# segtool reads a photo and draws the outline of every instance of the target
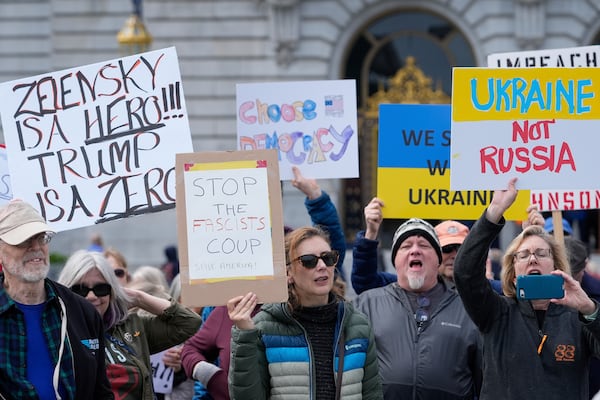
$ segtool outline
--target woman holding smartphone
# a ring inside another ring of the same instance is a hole
[[[291,398],[324,399],[358,398],[367,399],[382,399],[374,337],[367,319],[359,313],[337,293],[334,284],[334,269],[338,259],[337,251],[331,249],[326,233],[315,227],[302,227],[294,230],[286,236],[286,253],[289,301],[285,303],[265,304],[255,318],[250,317],[258,301],[256,295],[252,293],[231,299],[227,304],[229,316],[233,322],[230,376],[230,392],[233,399],[282,399]]]
[[[497,190],[482,217],[475,223],[460,249],[455,260],[455,284],[468,313],[483,335],[483,351],[484,357],[483,384],[480,395],[480,400],[495,399],[588,399],[588,375],[589,361],[592,356],[600,357],[600,320],[598,316],[599,304],[587,296],[577,281],[570,276],[570,270],[563,246],[539,226],[529,226],[510,243],[503,258],[501,277],[504,297],[494,293],[485,276],[485,264],[489,246],[504,226],[503,214],[514,202],[517,196],[516,179],[511,179],[507,190]],[[549,274],[561,276],[564,281],[564,298],[521,300],[517,297],[516,282],[518,275],[544,275]]]

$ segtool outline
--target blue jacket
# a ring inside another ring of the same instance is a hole
[[[345,273],[343,269],[343,264],[345,256],[346,246],[346,242],[344,234],[336,208],[328,194],[322,190],[322,195],[314,200],[305,199],[305,204],[313,225],[317,225],[328,232],[331,244],[331,248],[339,252],[339,260],[337,266],[337,270],[341,278],[345,280]]]
[[[397,275],[381,271],[378,271],[377,265],[379,241],[365,238],[365,231],[359,231],[353,246],[353,260],[351,277],[351,281],[353,288],[357,295],[367,290],[385,286],[393,282],[397,282]]]

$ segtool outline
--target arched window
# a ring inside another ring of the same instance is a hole
[[[366,111],[369,98],[375,94],[379,97],[390,87],[390,78],[394,77],[398,71],[414,61],[419,69],[431,80],[432,86],[450,96],[451,86],[452,66],[475,66],[475,55],[466,38],[457,27],[441,15],[422,10],[405,10],[381,16],[366,24],[363,30],[357,33],[347,52],[344,77],[356,80],[359,112],[359,142],[361,178],[344,180],[344,189],[345,203],[343,208],[347,240],[353,241],[357,231],[363,227],[363,208],[375,193],[376,161],[376,146],[377,116],[367,116]],[[389,223],[396,225],[397,221],[385,221]],[[372,121],[363,121],[369,117]],[[388,231],[384,225],[383,230]]]

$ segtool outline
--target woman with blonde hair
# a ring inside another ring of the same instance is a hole
[[[489,247],[504,225],[504,213],[514,202],[517,196],[516,179],[510,179],[507,190],[496,190],[488,207],[474,225],[458,252],[455,264],[455,284],[469,315],[483,336],[483,382],[479,399],[567,399],[589,400],[588,387],[589,363],[591,358],[600,356],[600,331],[599,304],[590,298],[571,275],[564,249],[556,240],[539,226],[530,226],[514,239],[508,247],[504,256],[501,277],[504,297],[494,292],[485,276],[485,265]],[[517,295],[516,285],[517,277],[522,275],[553,275],[561,277],[563,281],[564,296],[560,298],[523,299]]]
[[[265,304],[254,318],[250,317],[257,303],[257,297],[253,292],[231,299],[227,304],[229,316],[235,326],[232,330],[232,345],[229,381],[231,397],[237,399],[259,398],[264,399],[308,398],[327,399],[355,398],[370,399],[382,399],[374,337],[369,322],[363,314],[359,313],[337,293],[334,283],[334,271],[338,258],[337,252],[331,249],[327,234],[317,227],[303,227],[286,234],[286,253],[289,299],[287,303]]]

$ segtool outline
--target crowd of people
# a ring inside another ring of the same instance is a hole
[[[55,281],[49,278],[49,243],[55,232],[32,206],[17,199],[0,208],[0,355],[0,399],[214,399],[437,399],[468,400],[511,399],[591,399],[600,389],[600,281],[588,272],[589,258],[588,247],[565,230],[564,241],[552,235],[553,227],[535,207],[530,207],[521,232],[507,245],[501,260],[500,276],[493,270],[490,249],[505,224],[504,214],[517,198],[516,179],[508,181],[506,190],[496,190],[484,213],[470,228],[459,221],[445,220],[434,226],[416,215],[397,227],[390,248],[395,273],[383,272],[378,264],[382,247],[378,239],[385,203],[376,197],[364,208],[365,228],[353,241],[351,274],[343,267],[346,245],[336,208],[318,184],[295,169],[292,184],[306,195],[305,205],[313,225],[286,229],[285,243],[288,301],[259,305],[257,293],[239,293],[225,305],[198,310],[180,304],[181,285],[176,247],[165,248],[167,260],[162,267],[144,266],[131,270],[121,252],[96,240],[91,248],[72,253]],[[518,275],[555,276],[563,280],[564,297],[523,299],[516,288]],[[162,362],[174,371],[173,388],[163,395],[154,386],[150,354],[164,352]],[[351,300],[346,297],[346,280],[357,294]]]

